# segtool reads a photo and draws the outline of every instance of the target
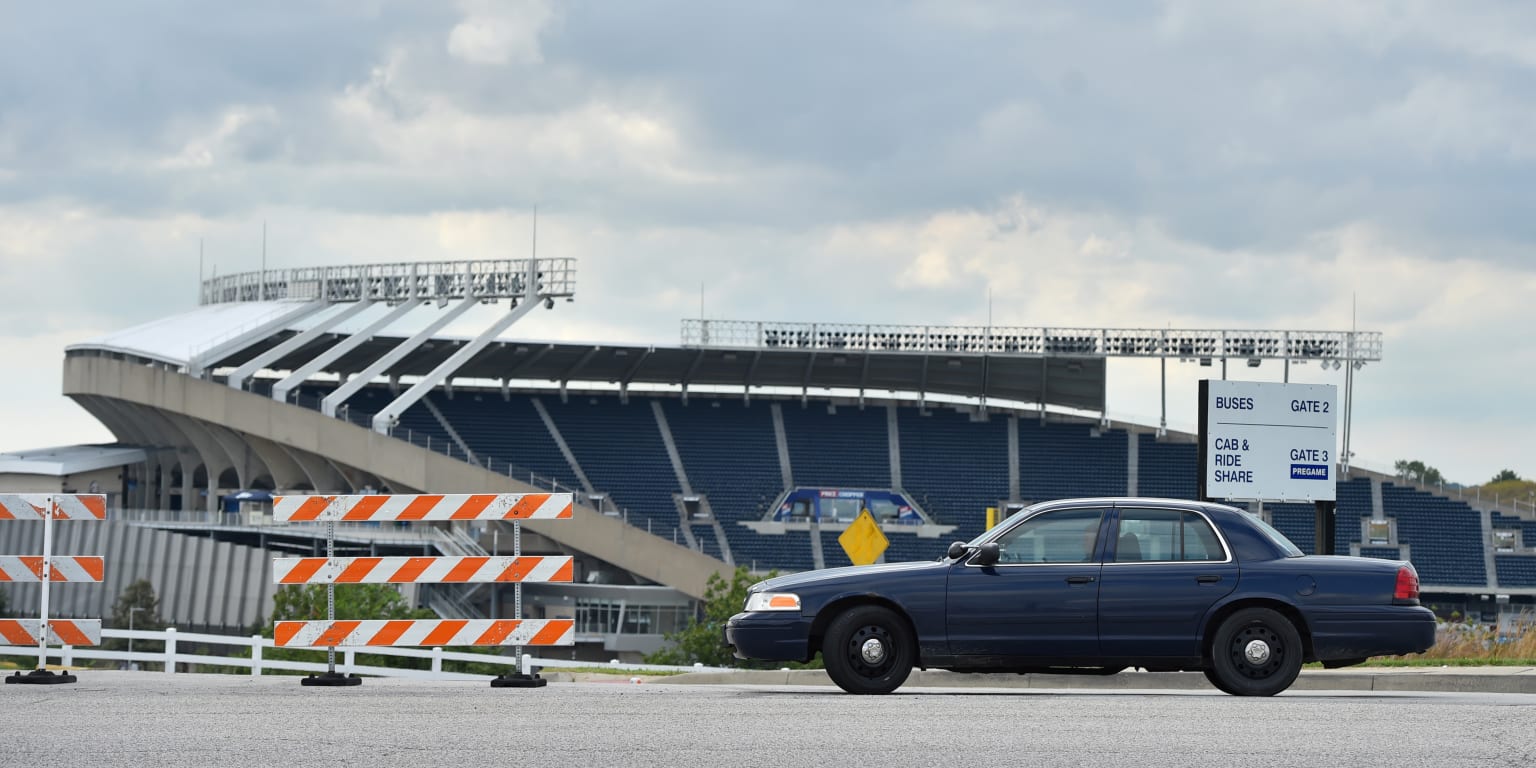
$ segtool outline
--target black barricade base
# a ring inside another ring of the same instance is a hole
[[[499,676],[489,681],[492,688],[528,688],[545,687],[549,681],[535,673],[530,675],[518,674],[508,674]]]
[[[325,672],[316,674],[311,674],[300,680],[302,686],[337,687],[358,686],[362,684],[362,678],[356,674],[346,675],[335,672]]]
[[[77,679],[76,675],[65,673],[57,673],[44,669],[39,669],[24,674],[19,671],[3,679],[6,684],[52,684],[75,683]]]

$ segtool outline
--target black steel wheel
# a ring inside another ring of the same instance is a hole
[[[1245,608],[1234,613],[1218,625],[1211,645],[1212,667],[1206,671],[1207,678],[1219,689],[1230,694],[1242,696],[1272,696],[1285,690],[1294,682],[1300,671],[1304,652],[1299,632],[1285,616],[1269,608]]]
[[[832,680],[846,692],[858,694],[884,694],[892,692],[908,678],[916,659],[915,639],[904,620],[890,609],[881,606],[865,605],[851,608],[833,619],[826,632],[822,648],[825,667]]]

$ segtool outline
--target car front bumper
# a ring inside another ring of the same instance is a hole
[[[805,661],[811,655],[808,651],[811,622],[810,618],[797,614],[788,614],[776,612],[737,613],[729,619],[724,631],[726,642],[736,658],[784,661]]]

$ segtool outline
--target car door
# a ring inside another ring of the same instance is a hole
[[[1101,649],[1105,656],[1125,658],[1170,658],[1195,659],[1200,656],[1201,622],[1212,605],[1235,589],[1240,569],[1209,519],[1198,511],[1174,508],[1129,507],[1117,509],[1113,535],[1108,536],[1099,592],[1099,633]]]
[[[1103,507],[1078,507],[1048,510],[1027,518],[993,539],[1000,545],[999,561],[993,565],[975,565],[970,557],[952,566],[947,583],[946,620],[951,653],[994,664],[1025,660],[1082,658],[1097,656],[1097,601],[1099,572],[1100,532],[1109,516]]]

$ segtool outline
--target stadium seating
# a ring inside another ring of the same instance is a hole
[[[492,465],[510,464],[557,481],[568,488],[581,489],[580,482],[527,395],[515,394],[506,400],[498,393],[459,391],[451,399],[438,390],[427,396],[478,458],[492,457],[497,460]],[[405,413],[425,409],[419,403]]]
[[[1195,499],[1198,494],[1198,446],[1191,442],[1159,441],[1153,434],[1139,434],[1138,496],[1183,499]]]
[[[761,535],[739,524],[768,515],[783,486],[770,403],[730,397],[631,397],[626,404],[612,394],[577,394],[565,402],[552,395],[541,399],[592,484],[627,511],[630,523],[667,538],[681,540],[673,494],[682,492],[652,411],[652,399],[660,401],[693,490],[706,494],[738,564],[790,572],[814,567],[809,531]],[[1008,497],[1007,418],[998,414],[983,422],[955,408],[902,405],[897,410],[903,488],[938,523],[958,526],[952,536],[934,540],[894,534],[885,561],[926,560],[940,556],[950,540],[971,538],[982,531],[985,509]],[[780,401],[795,485],[862,488],[892,488],[886,408],[791,401]],[[1026,416],[1019,421],[1019,478],[1022,499],[1036,501],[1075,496],[1118,496],[1127,492],[1126,432],[1081,423],[1039,422]],[[1384,507],[1426,585],[1480,587],[1487,582],[1480,514],[1461,502],[1389,483],[1383,487]],[[577,478],[525,393],[459,390],[452,397],[438,390],[427,396],[479,458],[491,457],[577,488]],[[1139,440],[1138,494],[1189,499],[1197,494],[1197,446],[1141,433]],[[1347,554],[1361,539],[1361,521],[1371,516],[1371,481],[1359,478],[1339,484],[1335,554]],[[1313,550],[1313,507],[1308,504],[1267,504],[1273,525],[1305,551]],[[422,402],[402,413],[399,423],[420,441],[447,444],[453,439]],[[1495,557],[1500,585],[1536,587],[1536,556],[1512,554]],[[348,401],[352,411],[371,414],[393,398],[383,387],[367,387]],[[1494,514],[1495,528],[1520,530],[1525,547],[1536,547],[1536,522]],[[691,528],[701,550],[718,558],[724,551],[711,526]],[[834,530],[820,533],[826,564],[846,562]],[[316,404],[332,387],[310,383],[299,390],[300,400]],[[1362,547],[1365,556],[1397,559],[1397,547]]]
[[[812,402],[804,407],[797,403],[785,403],[782,408],[786,440],[789,449],[794,483],[799,486],[887,488],[891,486],[890,463],[886,408],[880,407],[864,408],[841,406],[832,414],[824,402]]]
[[[541,399],[571,451],[596,490],[608,493],[614,504],[624,511],[630,524],[668,539],[672,539],[681,522],[673,496],[680,488],[648,400],[635,398],[624,404],[616,395],[574,395],[565,403],[555,396]]]
[[[1100,433],[1089,424],[1041,422],[1021,417],[1019,425],[1020,461],[1020,491],[1022,498],[1034,501],[1090,496],[1124,496],[1128,487],[1126,434],[1120,430],[1107,430]],[[1190,476],[1194,477],[1194,469],[1185,469]]]
[[[1513,555],[1495,555],[1495,564],[1500,585],[1508,587],[1536,587],[1536,557]]]
[[[784,490],[770,408],[767,403],[746,404],[737,398],[694,398],[685,405],[679,399],[663,398],[662,403],[670,430],[694,492],[706,495],[712,511],[720,522],[737,563],[746,563],[742,552],[764,552],[757,559],[767,562],[772,560],[773,542],[757,547],[747,541],[761,536],[738,523],[763,518],[780,493]]]
[[[904,488],[937,523],[958,526],[952,538],[968,540],[983,531],[986,510],[1008,497],[1007,418],[1000,417],[983,422],[972,422],[969,414],[943,408],[930,409],[925,416],[915,407],[901,407],[898,412],[898,427],[901,444],[901,463]],[[897,552],[888,552],[887,561],[897,561]]]
[[[1396,519],[1399,542],[1410,544],[1412,561],[1423,584],[1449,586],[1485,586],[1487,579],[1482,531],[1478,513],[1462,502],[1444,498],[1408,487],[1387,483],[1381,488],[1387,516]]]

